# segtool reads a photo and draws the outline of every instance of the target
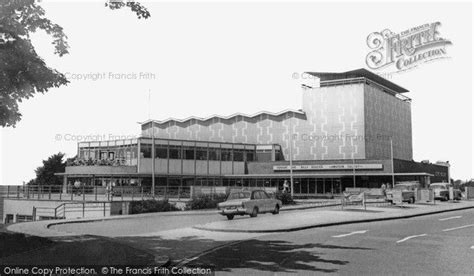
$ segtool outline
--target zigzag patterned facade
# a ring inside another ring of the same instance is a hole
[[[390,159],[390,136],[393,140],[394,158],[406,160],[412,160],[411,119],[411,104],[383,91],[380,87],[365,82],[332,86],[310,87],[303,88],[303,106],[302,111],[285,111],[278,113],[263,112],[250,116],[242,114],[237,114],[227,117],[215,116],[203,119],[193,117],[183,120],[170,119],[165,121],[149,121],[142,124],[142,136],[150,137],[154,133],[156,138],[178,139],[221,142],[263,144],[278,144],[282,146],[284,157],[288,159],[290,141],[293,141],[293,154],[295,160],[332,160],[355,159]],[[291,140],[288,133],[292,133]],[[150,127],[154,124],[154,130]]]

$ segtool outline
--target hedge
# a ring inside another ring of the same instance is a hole
[[[158,212],[177,211],[181,210],[166,200],[157,201],[159,200],[145,200],[143,201],[135,201],[131,202],[130,211],[131,214],[138,214],[145,213]]]

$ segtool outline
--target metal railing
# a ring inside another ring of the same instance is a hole
[[[63,203],[55,207],[33,207],[32,214],[33,220],[56,219],[64,219],[68,217],[68,214],[75,214],[75,218],[82,218],[86,217],[86,214],[90,214],[90,212],[96,212],[96,218],[99,213],[105,217],[109,215],[111,208],[110,204],[104,201],[105,202],[69,202]]]
[[[42,200],[77,201],[123,201],[153,199],[189,199],[193,195],[191,194],[192,188],[189,186],[156,186],[154,190],[147,186],[117,186],[110,188],[99,186],[89,186],[83,185],[79,187],[69,186],[64,189],[62,186],[55,186],[51,185],[45,186],[33,186],[26,185],[22,186],[7,186],[3,193],[2,197],[7,198]]]

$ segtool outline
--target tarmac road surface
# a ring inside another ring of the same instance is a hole
[[[472,275],[474,271],[474,209],[463,210],[406,219],[336,226],[262,235],[203,254],[186,264],[186,266],[213,266],[218,274],[234,273],[239,275],[272,274],[270,275],[292,273],[305,274],[326,273],[343,274],[368,274],[372,275],[397,274],[411,275],[415,274],[436,275]]]

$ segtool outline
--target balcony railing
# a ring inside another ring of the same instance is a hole
[[[89,186],[83,185],[79,187],[69,186],[64,190],[62,186],[52,185],[45,186],[29,185],[23,186],[7,186],[2,195],[5,198],[11,198],[39,200],[84,201],[122,201],[154,199],[187,199],[191,198],[191,187],[187,186],[156,186],[153,192],[152,187],[144,186],[117,186],[110,188],[99,186]]]

